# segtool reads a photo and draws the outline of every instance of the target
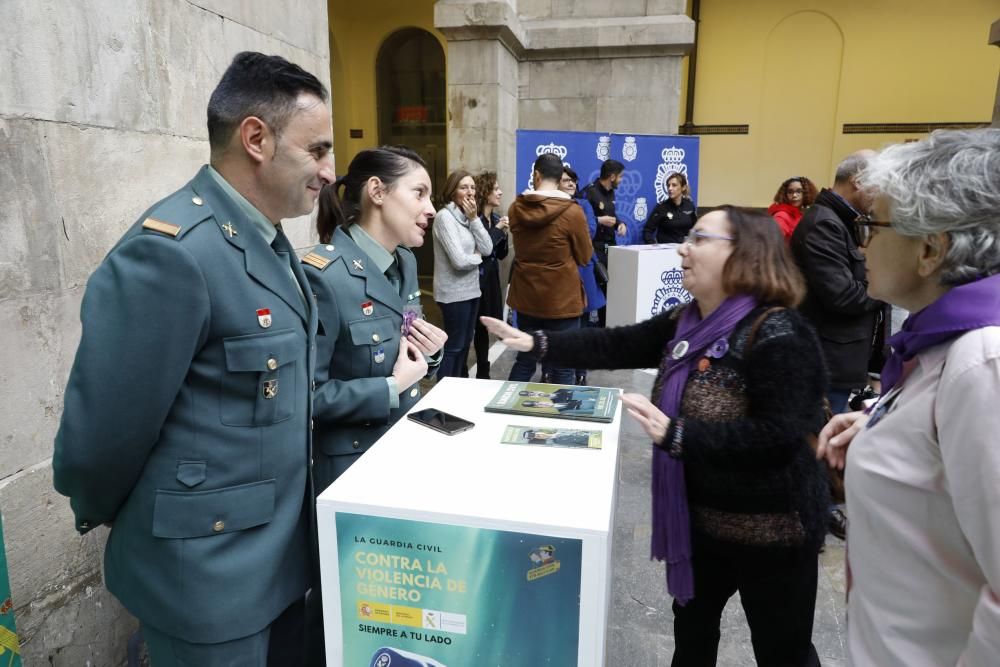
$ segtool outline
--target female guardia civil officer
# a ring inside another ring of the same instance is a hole
[[[301,260],[318,304],[319,326],[317,341],[314,408],[314,481],[317,494],[323,491],[418,401],[420,393],[416,383],[428,373],[428,365],[435,366],[447,334],[422,318],[415,256],[409,248],[423,245],[425,232],[435,212],[430,199],[431,183],[421,156],[403,147],[383,147],[361,151],[352,161],[346,174],[320,192],[317,226],[321,243]]]

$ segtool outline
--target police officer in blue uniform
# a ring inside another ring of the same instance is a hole
[[[213,93],[207,110],[211,161],[184,187],[151,207],[125,234],[90,278],[81,308],[82,337],[70,377],[53,462],[55,488],[69,497],[81,534],[105,523],[112,526],[105,551],[105,579],[109,590],[140,620],[153,667],[172,665],[294,665],[303,663],[304,597],[312,583],[311,388],[317,318],[306,278],[279,221],[311,212],[322,183],[332,180],[331,132],[326,89],[313,75],[279,57],[246,52],[236,56]]]
[[[362,150],[350,163],[347,173],[321,192],[316,227],[321,241],[302,261],[318,305],[319,324],[314,405],[315,485],[318,494],[344,472],[420,399],[419,380],[436,370],[447,334],[422,318],[416,259],[410,248],[421,246],[435,213],[431,200],[431,182],[423,159],[416,153],[400,146]],[[322,664],[320,599],[310,596],[311,664]]]

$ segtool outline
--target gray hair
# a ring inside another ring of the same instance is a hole
[[[958,285],[1000,272],[1000,129],[985,128],[972,130],[938,130],[920,142],[892,145],[871,158],[867,167],[858,176],[858,185],[887,200],[894,231],[905,236],[918,237],[947,233],[951,241],[942,266],[941,284]]]
[[[840,162],[835,173],[835,183],[841,184],[846,183],[859,174],[867,165],[873,153],[868,150],[863,151],[859,151],[850,155]]]

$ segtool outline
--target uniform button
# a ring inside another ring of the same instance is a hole
[[[410,392],[410,396],[413,397],[417,397],[419,394],[419,389],[415,388],[413,388]]]
[[[311,387],[314,392],[316,388],[316,384],[314,380],[311,384]]]
[[[310,467],[314,466],[314,460],[311,456],[310,461]]]
[[[83,529],[90,529],[91,527],[90,522],[85,520],[80,522],[80,527]]]
[[[310,419],[310,430],[313,430],[314,428],[314,420],[312,419]]]
[[[376,333],[375,332],[372,336],[372,340],[377,343],[378,342],[380,341],[380,336]]]
[[[273,371],[274,370],[278,367],[278,363],[276,359],[272,357],[267,360],[266,364],[268,369]]]
[[[194,196],[191,201],[196,205],[198,206],[202,206],[204,202],[203,202],[202,198],[198,197],[199,196]]]
[[[335,250],[335,246],[331,244],[329,244],[325,246],[325,248],[326,250],[331,252]]]
[[[213,525],[213,532],[220,532],[224,530],[226,524],[221,520],[217,520]]]
[[[352,446],[355,449],[359,449],[360,447],[360,445],[358,441],[353,441]]]

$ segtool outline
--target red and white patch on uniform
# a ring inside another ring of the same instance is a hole
[[[362,311],[365,316],[371,316],[373,313],[374,307],[373,309],[373,304],[371,301],[367,301],[361,304]]]
[[[256,309],[256,313],[258,320],[260,326],[265,329],[270,327],[272,323],[272,319],[270,310],[266,308]]]

